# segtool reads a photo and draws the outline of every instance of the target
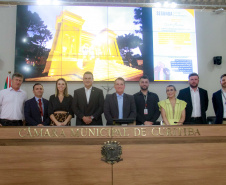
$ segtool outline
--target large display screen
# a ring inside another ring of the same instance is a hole
[[[148,75],[152,81],[157,80],[186,80],[185,77],[191,71],[197,72],[196,55],[195,33],[194,14],[194,10],[174,10],[131,7],[63,6],[17,6],[17,13],[15,72],[21,72],[25,77],[25,81],[54,81],[62,76],[68,81],[81,81],[84,72],[91,71],[94,75],[94,81],[113,81],[118,77],[122,77],[127,81],[138,81],[140,77],[144,74]],[[193,17],[191,18],[183,12],[189,12]],[[167,12],[173,12],[173,18],[170,17]],[[162,17],[165,11],[167,16]]]
[[[161,9],[155,8],[152,10],[153,34],[154,62],[154,81],[163,81],[167,80],[174,81],[183,81],[188,79],[188,74],[194,72],[198,73],[197,65],[196,38],[195,21],[194,10],[176,9]]]

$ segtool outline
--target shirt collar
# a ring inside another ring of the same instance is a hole
[[[144,95],[141,91],[140,89],[139,93],[140,95]],[[147,94],[151,93],[149,92],[148,90]]]
[[[87,91],[91,91],[92,89],[92,85],[89,89],[85,87],[86,92]]]
[[[190,91],[196,92],[191,88],[190,86]],[[198,86],[196,91],[200,91],[199,90]]]
[[[116,96],[119,97],[123,97],[124,93],[120,95],[117,93],[116,92]]]
[[[41,99],[43,98],[38,98],[35,96],[36,101],[40,101],[38,100],[40,99],[43,100]]]
[[[22,90],[20,88],[16,91],[11,87],[9,89],[10,91],[21,92]]]

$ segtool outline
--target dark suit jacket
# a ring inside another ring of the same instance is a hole
[[[215,124],[222,124],[223,120],[224,108],[223,109],[222,94],[220,89],[219,91],[218,91],[214,93],[213,92],[212,100],[213,106],[215,113],[216,117]]]
[[[138,93],[134,94],[134,96],[136,107],[137,114],[136,121],[136,125],[140,125],[144,124],[145,121],[150,121],[155,123],[158,118],[159,118],[160,114],[158,103],[159,101],[158,95],[154,93],[148,91],[147,105],[148,113],[149,114],[145,115],[144,114],[145,103],[144,96],[140,90]]]
[[[24,109],[24,113],[27,127],[28,126],[37,126],[38,124],[42,124],[46,126],[48,126],[50,124],[50,120],[48,114],[48,104],[49,104],[48,100],[47,100],[43,98],[44,108],[43,123],[42,123],[40,110],[37,103],[35,99],[35,97],[33,97],[33,98],[26,101],[25,104]]]
[[[177,98],[181,100],[183,100],[187,103],[186,110],[186,115],[185,122],[189,123],[191,118],[193,108],[192,103],[190,88],[189,86],[188,88],[187,88],[180,90]],[[208,101],[209,103],[207,91],[201,88],[199,88],[200,99],[201,113],[202,120],[203,124],[205,124],[207,123],[206,118],[206,112],[208,108]]]
[[[104,114],[107,121],[107,125],[112,125],[113,123],[113,119],[118,119],[119,115],[118,104],[116,93],[112,93],[114,94],[110,94],[106,95],[106,97],[104,105]],[[124,93],[123,98],[123,118],[134,118],[134,121],[136,118],[136,108],[134,98],[132,95],[129,95]]]
[[[102,120],[101,114],[103,113],[104,99],[103,92],[102,90],[95,87],[92,87],[91,93],[90,95],[89,104],[87,104],[86,93],[85,94],[85,89],[84,87],[74,91],[74,96],[73,103],[72,107],[74,112],[77,117],[76,118],[76,125],[84,125],[88,126],[90,125],[86,125],[83,120],[82,121],[83,116],[93,116],[94,118],[90,124],[91,125],[103,125]]]

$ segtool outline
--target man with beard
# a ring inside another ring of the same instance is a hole
[[[140,78],[139,83],[140,87],[140,91],[135,94],[134,95],[135,102],[136,106],[137,113],[136,122],[137,125],[153,125],[159,117],[160,113],[158,105],[159,99],[158,95],[154,93],[148,91],[149,84],[149,80],[147,76],[145,75]]]
[[[215,124],[226,124],[226,74],[223,74],[220,78],[220,83],[222,87],[220,90],[214,93],[213,92],[212,101],[213,105],[216,116]]]
[[[198,88],[199,81],[199,77],[197,73],[191,73],[188,78],[189,78],[188,82],[190,86],[190,87],[180,90],[179,94],[177,98],[186,102],[187,102],[186,111],[186,116],[184,124],[206,124],[206,112],[208,108],[208,101],[209,103],[207,91],[199,87]]]

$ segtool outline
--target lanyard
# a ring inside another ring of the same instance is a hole
[[[147,104],[148,92],[147,93],[146,97],[143,93],[145,104],[145,108],[147,108]]]

